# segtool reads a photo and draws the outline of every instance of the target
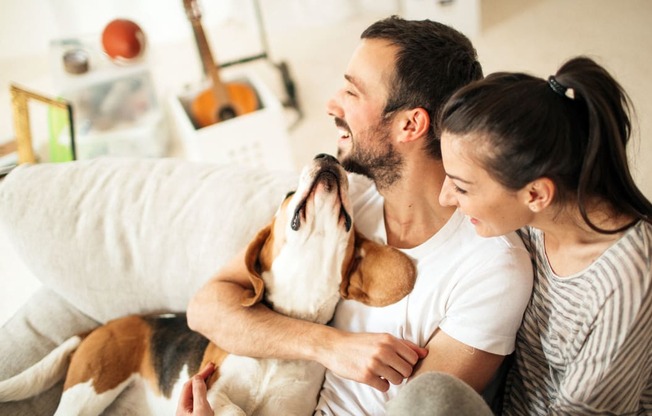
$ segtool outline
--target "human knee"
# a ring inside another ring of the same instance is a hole
[[[450,415],[463,416],[492,415],[492,412],[481,396],[468,385],[459,379],[448,374],[437,372],[428,372],[414,378],[400,391],[396,398],[388,402],[387,409],[387,416],[411,415],[416,416],[441,416]]]

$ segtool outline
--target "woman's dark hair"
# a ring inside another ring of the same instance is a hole
[[[459,136],[474,133],[473,137],[480,137],[482,142],[475,146],[477,159],[496,180],[509,189],[518,190],[537,178],[546,177],[554,182],[558,190],[554,202],[562,204],[575,200],[583,218],[592,229],[604,233],[617,233],[630,225],[614,230],[604,230],[592,223],[587,214],[586,203],[594,198],[609,202],[617,211],[650,222],[652,218],[652,205],[637,187],[630,173],[626,151],[631,131],[631,101],[621,86],[605,69],[587,57],[577,57],[565,63],[554,76],[546,80],[520,73],[496,73],[463,88],[453,95],[442,110],[440,121],[443,130]]]
[[[395,65],[394,77],[390,82],[389,98],[384,110],[384,115],[397,110],[421,107],[428,112],[431,122],[431,128],[426,142],[428,152],[437,159],[441,158],[438,122],[438,113],[443,105],[453,92],[472,81],[483,78],[482,69],[475,50],[467,37],[449,26],[429,20],[417,21],[405,20],[395,15],[370,25],[361,35],[361,39],[383,39],[398,47]]]

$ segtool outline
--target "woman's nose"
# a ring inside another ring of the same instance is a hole
[[[442,186],[439,197],[439,201],[440,205],[445,206],[457,206],[458,201],[453,190],[452,181],[447,177],[446,177]]]

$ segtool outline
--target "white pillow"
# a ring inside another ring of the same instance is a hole
[[[20,165],[0,183],[0,222],[17,252],[38,279],[90,317],[102,322],[131,313],[185,310],[190,297],[251,239],[257,231],[269,222],[285,194],[296,187],[299,175],[295,172],[274,172],[227,165],[204,164],[172,159],[110,159],[106,158],[57,164]]]

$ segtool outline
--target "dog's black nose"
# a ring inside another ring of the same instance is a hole
[[[336,158],[331,155],[325,153],[321,153],[315,156],[315,160],[321,159],[325,159],[327,161],[335,163],[339,163],[339,162]]]

